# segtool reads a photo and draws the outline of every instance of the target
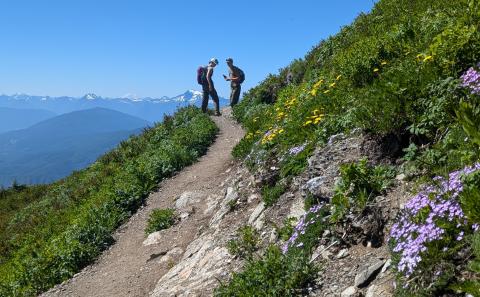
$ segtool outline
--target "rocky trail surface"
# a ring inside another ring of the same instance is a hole
[[[367,157],[375,163],[387,162],[381,144],[367,137],[358,131],[348,135],[339,134],[331,137],[327,145],[315,149],[304,172],[295,178],[273,206],[265,207],[260,194],[262,186],[278,179],[279,171],[277,164],[260,164],[255,172],[250,172],[243,164],[233,161],[231,151],[245,133],[235,122],[227,108],[222,116],[213,118],[221,130],[218,137],[205,156],[196,163],[161,183],[158,192],[151,194],[146,203],[115,235],[116,243],[103,254],[96,262],[63,284],[59,285],[42,296],[48,297],[53,296],[104,297],[117,296],[182,297],[211,296],[215,288],[244,266],[244,261],[231,255],[226,248],[230,239],[236,238],[238,229],[248,224],[256,229],[260,237],[260,251],[270,244],[283,245],[277,229],[288,218],[299,218],[305,215],[305,200],[307,196],[324,197],[328,200],[339,177],[339,166],[346,162],[352,162]],[[386,235],[396,214],[406,200],[408,187],[402,176],[398,176],[392,189],[375,200],[364,213],[352,217],[347,223],[325,231],[319,238],[319,245],[310,260],[322,268],[317,280],[304,292],[304,296],[328,297],[332,296],[357,297],[392,296],[393,275],[386,243]],[[145,235],[144,231],[150,212],[155,208],[174,208],[181,220],[171,228]]]
[[[240,126],[232,120],[230,109],[225,109],[222,116],[213,118],[220,130],[219,134],[215,142],[198,162],[184,169],[175,176],[160,183],[159,190],[149,196],[145,205],[126,223],[115,234],[116,243],[112,246],[93,264],[85,268],[71,279],[43,294],[44,297],[57,296],[79,296],[83,297],[92,296],[147,296],[154,290],[157,283],[181,258],[196,235],[208,222],[213,213],[213,209],[220,199],[224,198],[224,190],[223,185],[233,165],[231,151],[235,144],[240,140],[244,133]],[[176,208],[181,217],[181,221],[173,227],[164,231],[152,234],[147,239],[144,232],[150,212],[156,208]]]

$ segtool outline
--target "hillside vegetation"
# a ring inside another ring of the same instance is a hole
[[[331,136],[338,133],[347,133],[357,128],[387,147],[384,157],[393,161],[391,167],[372,165],[366,160],[340,167],[341,181],[337,186],[334,197],[328,202],[306,199],[307,216],[287,231],[289,238],[282,250],[272,245],[261,258],[252,254],[246,257],[247,264],[243,272],[235,273],[230,283],[223,284],[217,291],[217,296],[297,296],[314,279],[319,268],[308,261],[323,231],[333,225],[343,223],[347,213],[358,213],[380,193],[385,191],[397,172],[411,180],[411,191],[418,194],[407,203],[392,228],[389,236],[392,258],[396,273],[396,295],[401,296],[480,295],[480,237],[477,233],[480,221],[480,175],[479,171],[480,119],[480,31],[480,1],[472,0],[380,0],[369,14],[360,14],[353,23],[315,47],[302,59],[296,60],[246,93],[242,102],[234,110],[234,114],[247,130],[246,136],[233,151],[234,156],[241,159],[255,172],[275,166],[280,167],[280,175],[275,182],[264,186],[263,197],[267,205],[272,205],[292,178],[303,171],[314,149],[327,143]]]
[[[90,263],[107,247],[113,243],[112,233],[122,223],[140,206],[151,191],[155,190],[159,182],[197,159],[213,141],[218,130],[213,121],[194,107],[181,108],[173,117],[166,116],[163,123],[144,130],[142,134],[122,142],[118,147],[102,156],[93,164],[86,169],[78,171],[59,181],[48,185],[26,186],[15,184],[10,188],[0,191],[0,296],[31,296],[43,291],[69,278],[83,267]]]

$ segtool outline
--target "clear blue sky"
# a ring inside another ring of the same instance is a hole
[[[369,12],[374,4],[372,0],[338,0],[334,1],[306,0],[287,1],[281,0],[194,1],[128,0],[0,0],[0,94],[26,93],[34,95],[68,96],[80,96],[90,92],[106,97],[122,96],[128,93],[144,97],[174,96],[188,89],[200,89],[196,82],[196,70],[199,65],[204,64],[212,57],[217,57],[220,63],[215,72],[214,79],[219,94],[228,97],[229,85],[222,80],[221,73],[227,73],[225,58],[231,56],[239,67],[246,72],[245,90],[255,85],[270,73],[275,73],[294,59],[303,57],[318,42],[339,31],[340,27],[348,24],[361,12]]]

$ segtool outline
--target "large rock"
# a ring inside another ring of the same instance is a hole
[[[385,260],[378,260],[378,261],[362,270],[356,275],[355,280],[355,286],[358,287],[363,287],[367,286],[378,273],[385,263]]]
[[[304,200],[300,197],[294,199],[291,205],[288,217],[293,217],[297,219],[297,220],[306,213],[305,208],[305,204]]]
[[[174,206],[178,209],[183,209],[194,204],[199,203],[203,200],[204,200],[206,195],[200,192],[185,192],[180,195],[180,196],[176,201]]]
[[[216,287],[218,283],[217,279],[224,273],[225,268],[232,259],[226,248],[217,246],[215,242],[214,238],[211,234],[199,237],[190,244],[184,254],[181,261],[177,264],[166,274],[161,278],[151,296],[155,297],[176,296],[210,296],[212,289]]]
[[[147,246],[160,243],[163,237],[163,234],[165,230],[161,230],[152,233],[148,235],[147,239],[144,240],[143,243],[144,246]]]
[[[328,198],[332,196],[333,194],[332,188],[330,183],[328,183],[328,178],[324,176],[318,176],[308,180],[305,186],[308,192],[314,196],[316,197],[323,198]]]

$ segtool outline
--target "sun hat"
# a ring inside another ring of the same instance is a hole
[[[230,57],[226,59],[226,62],[233,62],[233,59]]]
[[[216,64],[214,65],[218,65],[218,60],[216,58],[212,58],[211,57],[210,62]]]

